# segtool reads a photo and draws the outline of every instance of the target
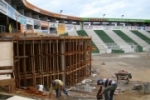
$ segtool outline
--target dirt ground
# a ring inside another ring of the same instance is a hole
[[[125,70],[131,73],[132,75],[132,79],[130,79],[129,84],[125,84],[124,81],[120,81],[119,80],[118,85],[120,88],[126,90],[122,93],[120,93],[116,95],[114,95],[114,100],[150,100],[150,95],[144,95],[142,91],[138,91],[132,90],[132,88],[135,83],[150,82],[150,55],[149,57],[147,53],[134,53],[130,54],[111,54],[93,55],[92,57],[93,61],[92,62],[92,70],[95,71],[96,76],[91,76],[87,78],[92,80],[93,81],[88,84],[91,86],[93,86],[97,88],[93,90],[95,91],[89,92],[83,92],[69,91],[69,93],[70,97],[65,97],[67,96],[63,95],[63,99],[60,100],[96,100],[96,94],[98,90],[98,89],[100,87],[96,86],[96,80],[100,78],[110,78],[114,80],[116,80],[114,73],[118,72],[120,70]],[[54,96],[52,99],[40,99],[43,100],[56,100]],[[40,100],[39,98],[38,100]]]
[[[125,89],[125,91],[124,92],[120,94],[114,95],[114,100],[150,100],[150,95],[144,95],[142,91],[138,91],[132,90],[133,85],[137,83],[148,82],[150,82],[150,58],[147,53],[133,53],[131,54],[110,54],[94,55],[92,59],[93,59],[92,64],[92,68],[93,70],[97,70],[97,75],[94,77],[91,76],[87,79],[91,79],[93,80],[91,84],[91,85],[96,86],[96,80],[99,78],[110,78],[114,80],[116,80],[114,73],[120,70],[125,70],[131,73],[132,75],[132,80],[131,78],[129,84],[125,84],[124,81],[120,81],[119,80],[118,85],[121,89]],[[82,93],[85,94],[85,99],[69,99],[72,100],[96,100],[94,98],[96,95],[97,90],[98,92],[98,87],[96,87],[96,88],[93,92],[89,93]],[[89,99],[88,96],[90,97],[90,95],[94,99]],[[76,95],[81,95],[81,93],[77,93]],[[72,94],[74,93],[69,92]],[[103,63],[105,64],[102,64]]]

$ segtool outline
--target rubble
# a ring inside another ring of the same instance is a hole
[[[84,84],[86,85],[79,85],[74,87],[73,86],[71,90],[79,91],[84,92],[91,92],[97,87],[92,87],[88,84]]]
[[[90,79],[86,79],[80,82],[82,83],[83,84],[93,81]]]
[[[92,74],[93,78],[94,77],[98,74]]]
[[[125,90],[126,89],[121,89],[118,85],[117,89],[116,89],[114,94],[116,95],[121,94],[123,94]]]
[[[43,95],[45,94],[41,91],[40,91],[33,87],[27,87],[27,89],[25,90],[27,93],[39,95]]]
[[[132,90],[142,90],[142,88],[143,88],[141,84],[134,84]]]
[[[141,84],[138,83],[133,85],[133,86],[132,90],[140,90],[145,94],[149,94],[150,92],[150,83],[149,82],[145,82]]]

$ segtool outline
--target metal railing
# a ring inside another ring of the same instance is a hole
[[[2,33],[6,32],[6,26],[0,25],[0,33]]]
[[[0,25],[0,33],[5,33],[9,32],[8,28],[6,26],[2,25]],[[10,29],[12,30],[12,33],[19,33],[21,31],[14,28]]]

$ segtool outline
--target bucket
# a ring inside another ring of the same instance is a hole
[[[42,85],[36,85],[36,89],[40,91],[44,91],[44,86]]]

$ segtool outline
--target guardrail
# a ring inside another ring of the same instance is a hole
[[[0,25],[0,33],[2,33],[6,32],[6,27],[2,25]]]

